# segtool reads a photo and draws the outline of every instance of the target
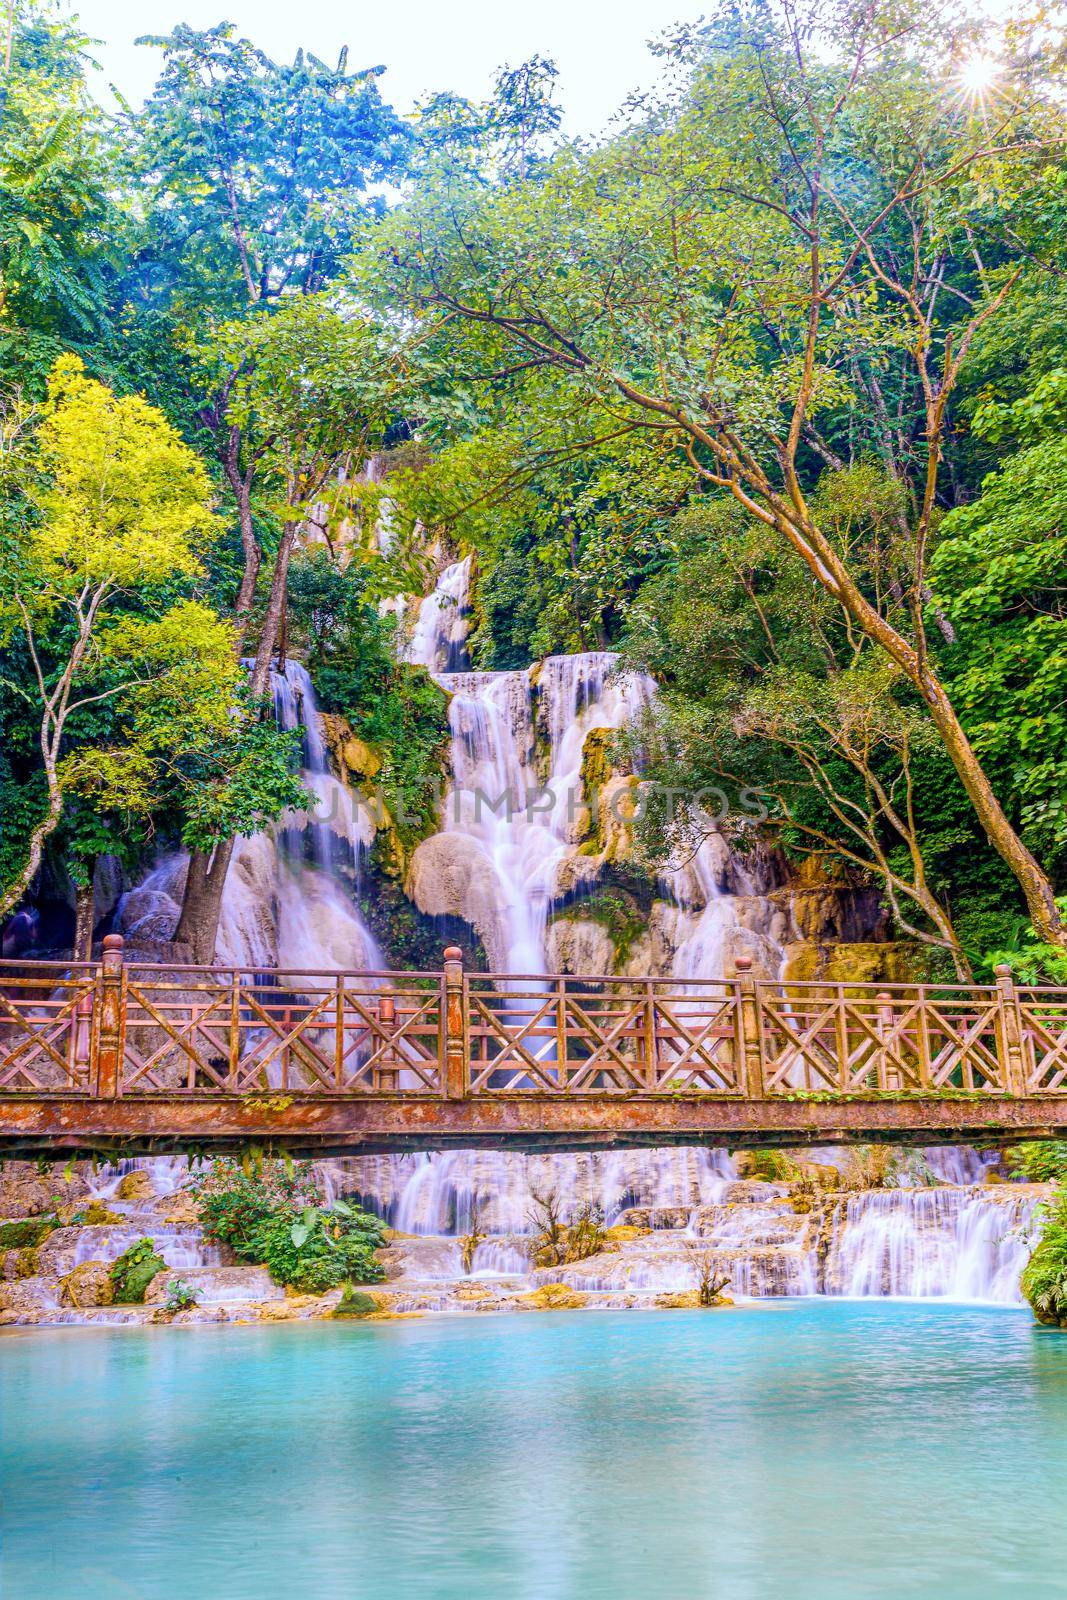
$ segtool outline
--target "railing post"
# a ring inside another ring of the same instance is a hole
[[[92,1023],[93,999],[91,991],[86,991],[79,996],[74,1008],[68,1054],[69,1086],[73,1091],[85,1086],[92,1093],[92,1046],[93,1028]]]
[[[126,999],[123,954],[124,941],[121,935],[111,934],[104,937],[100,973],[100,1019],[97,1038],[96,1096],[102,1099],[115,1099],[119,1093],[126,1023]]]
[[[395,997],[391,995],[382,995],[379,1000],[379,1018],[383,1033],[390,1042],[387,1048],[383,1045],[383,1052],[379,1066],[373,1075],[373,1087],[384,1092],[395,1092],[399,1085],[399,1075],[396,1064],[395,1053],[391,1042],[395,1031],[396,1020]]]
[[[765,1097],[762,1066],[761,1024],[756,983],[751,971],[752,963],[750,956],[741,955],[736,958],[735,966],[738,984],[738,1006],[737,1021],[743,1073],[744,1092],[749,1099],[761,1100]]]
[[[890,1068],[886,1042],[891,1033],[893,1024],[892,994],[887,991],[881,991],[876,995],[877,1018],[876,1029],[879,1041],[879,1050],[875,1074],[876,1080],[874,1087],[888,1091],[903,1089],[899,1068]]]
[[[448,1099],[461,1099],[466,1096],[468,1076],[468,1045],[462,952],[460,948],[451,945],[444,952],[445,1022],[445,1094]]]
[[[1027,1093],[1027,1074],[1018,1006],[1018,1000],[1010,964],[1000,964],[995,969],[999,1000],[996,1033],[999,1060],[1005,1072],[1005,1086],[1009,1094],[1017,1098],[1024,1098]]]

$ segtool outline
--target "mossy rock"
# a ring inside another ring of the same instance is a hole
[[[143,1169],[135,1169],[122,1177],[117,1187],[117,1197],[124,1201],[136,1202],[155,1198],[156,1190],[150,1173]]]
[[[333,1318],[351,1319],[361,1319],[378,1313],[381,1308],[372,1295],[353,1289],[349,1284],[332,1313]]]
[[[18,1250],[15,1254],[15,1260],[14,1275],[17,1280],[38,1276],[40,1268],[38,1248],[34,1246],[28,1246]]]
[[[541,1284],[536,1290],[518,1297],[517,1303],[539,1310],[559,1310],[580,1309],[586,1305],[588,1297],[565,1283],[556,1282]]]
[[[167,1270],[167,1265],[163,1257],[156,1252],[153,1239],[143,1238],[135,1243],[111,1265],[109,1272],[115,1302],[125,1304],[140,1304],[144,1302],[147,1289],[159,1272]]]
[[[58,1216],[53,1213],[43,1216],[31,1217],[0,1223],[0,1249],[20,1249],[37,1246],[51,1233],[61,1226]]]

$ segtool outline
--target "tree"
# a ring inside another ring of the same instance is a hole
[[[945,653],[945,670],[978,755],[1007,791],[1016,794],[1020,824],[1051,861],[1063,862],[1067,849],[1067,599],[1063,583],[1067,564],[1067,369],[1055,368],[1009,408],[991,402],[979,408],[973,425],[980,438],[1013,446],[998,469],[985,478],[979,497],[945,517],[931,567],[933,590],[954,628],[954,646]]]
[[[199,462],[156,410],[137,397],[119,398],[86,376],[78,357],[66,356],[56,362],[50,378],[47,404],[24,454],[8,455],[7,471],[21,476],[24,500],[5,530],[5,577],[0,617],[7,638],[21,632],[32,662],[34,687],[24,692],[39,713],[39,749],[47,793],[46,808],[31,830],[24,866],[0,894],[0,916],[19,901],[39,867],[44,842],[57,828],[65,805],[60,759],[71,718],[105,702],[131,696],[146,686],[157,646],[176,630],[193,665],[198,642],[189,606],[166,607],[167,587],[194,578],[214,528],[208,481]],[[155,619],[124,619],[119,612],[132,598],[161,599],[164,613]],[[113,680],[99,687],[101,672]]]
[[[666,688],[636,732],[636,741],[655,752],[647,777],[664,779],[667,792],[696,795],[712,783],[756,794],[771,810],[760,836],[778,838],[792,853],[827,852],[881,884],[898,927],[910,938],[947,950],[962,981],[972,976],[947,905],[935,889],[926,854],[931,834],[921,801],[923,776],[938,763],[940,745],[902,675],[882,656],[791,550],[730,500],[720,496],[693,507],[676,521],[679,553],[670,570],[644,588],[631,613],[627,653],[634,664],[658,673]],[[878,467],[870,465],[824,475],[812,503],[872,592],[878,592],[894,540],[900,487]],[[669,844],[672,821],[689,851],[700,816],[658,815],[653,805],[642,825],[654,852]]]
[[[85,38],[68,23],[50,20],[47,6],[31,4],[16,21],[14,4],[8,10],[7,67],[0,79],[0,390],[41,395],[49,368],[63,348],[87,348],[101,332],[116,254],[111,236],[117,222],[104,118],[87,89],[84,67]]]
[[[258,526],[271,518],[256,509],[257,484],[264,459],[276,445],[271,420],[256,414],[244,363],[263,341],[263,314],[293,297],[318,295],[334,280],[366,221],[383,207],[372,186],[402,173],[409,152],[410,132],[377,92],[382,67],[349,72],[345,50],[334,69],[301,50],[292,65],[277,64],[225,25],[201,32],[182,26],[166,37],[150,40],[164,50],[164,70],[154,93],[130,127],[130,174],[154,192],[129,287],[135,317],[166,337],[158,382],[173,382],[168,368],[178,353],[188,395],[190,423],[206,433],[235,501],[244,565],[234,609],[242,633],[251,613],[263,550]],[[247,347],[234,332],[241,317],[255,320]],[[189,363],[190,345],[203,358]],[[237,387],[242,391],[240,405],[231,405]]]
[[[384,282],[405,295],[419,321],[454,347],[457,361],[517,395],[533,370],[579,391],[594,421],[639,427],[682,450],[696,481],[724,489],[789,547],[914,689],[987,836],[1018,882],[1037,930],[1059,945],[1067,938],[1048,877],[1013,826],[963,726],[930,644],[929,558],[942,505],[942,464],[955,389],[975,338],[1009,304],[1032,260],[1029,215],[1050,205],[1062,132],[1052,53],[1044,64],[1023,38],[1003,94],[978,102],[963,90],[956,68],[977,35],[954,33],[941,13],[872,2],[859,8],[724,8],[706,31],[679,35],[671,50],[688,83],[599,150],[565,150],[534,183],[497,186],[426,184],[390,232],[379,261]],[[813,512],[810,490],[822,470],[840,468],[855,409],[856,353],[874,375],[890,370],[915,443],[893,460],[905,487],[890,615]]]
[[[280,642],[286,605],[289,564],[300,533],[314,513],[327,525],[345,504],[348,481],[359,471],[394,411],[403,373],[402,346],[394,335],[354,307],[341,308],[326,294],[291,298],[273,312],[224,324],[215,335],[214,348],[235,375],[226,402],[235,425],[244,432],[254,416],[265,441],[257,469],[271,493],[281,529],[249,679],[250,696],[259,701],[267,692],[272,661]],[[233,838],[192,855],[175,939],[191,948],[197,961],[212,961]]]

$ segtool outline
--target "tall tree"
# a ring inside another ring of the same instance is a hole
[[[250,675],[252,693],[263,695],[282,624],[289,559],[304,519],[332,473],[357,470],[380,412],[381,367],[366,360],[373,338],[357,307],[330,302],[327,291],[366,223],[384,205],[375,187],[403,172],[409,147],[409,131],[377,93],[381,68],[350,72],[345,51],[334,68],[301,51],[291,65],[278,64],[223,25],[201,33],[184,26],[160,40],[166,60],[158,88],[131,127],[132,165],[154,192],[129,290],[133,318],[154,333],[162,328],[168,353],[157,381],[171,386],[178,366],[188,428],[209,442],[232,496],[241,543],[241,568],[233,610],[239,648],[248,632],[265,557],[274,557]],[[211,960],[232,842],[221,841],[212,852],[193,852],[178,931],[199,959]],[[144,377],[155,377],[150,355]]]
[[[113,234],[118,218],[111,183],[113,175],[105,119],[86,86],[85,38],[67,22],[54,19],[47,5],[28,4],[17,18],[14,4],[8,8],[7,62],[0,78],[0,393],[18,391],[40,397],[52,363],[64,348],[87,349],[101,333],[117,254]]]
[[[683,451],[698,482],[723,488],[794,550],[811,573],[912,686],[941,740],[982,828],[1017,880],[1037,930],[1059,945],[1067,936],[1048,876],[1013,826],[966,731],[939,669],[928,630],[946,623],[930,606],[929,565],[945,488],[941,469],[956,388],[975,338],[1008,306],[1034,256],[1028,218],[1058,192],[1062,128],[1055,53],[1018,39],[1019,60],[1006,59],[1000,82],[977,88],[959,69],[979,35],[954,33],[947,16],[918,4],[723,8],[708,30],[679,36],[671,50],[688,81],[611,142],[593,151],[568,150],[530,185],[425,184],[387,237],[380,259],[383,279],[455,352],[457,363],[516,395],[535,370],[580,390],[593,420],[640,427]],[[821,471],[841,468],[849,445],[840,420],[855,412],[857,352],[874,375],[889,370],[905,408],[919,416],[913,447],[896,454],[906,492],[888,610],[813,510],[810,489]]]

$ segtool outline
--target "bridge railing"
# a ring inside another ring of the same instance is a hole
[[[1016,988],[1006,967],[992,986],[779,982],[757,977],[743,956],[734,975],[716,980],[463,973],[459,951],[450,948],[440,973],[320,973],[262,968],[166,967],[125,961],[121,939],[110,936],[100,963],[0,962],[0,1093],[98,1098],[308,1096],[498,1097],[508,1095],[627,1097],[706,1096],[753,1100],[811,1094],[853,1096],[955,1093],[1014,1097],[1067,1095],[1067,989]]]

